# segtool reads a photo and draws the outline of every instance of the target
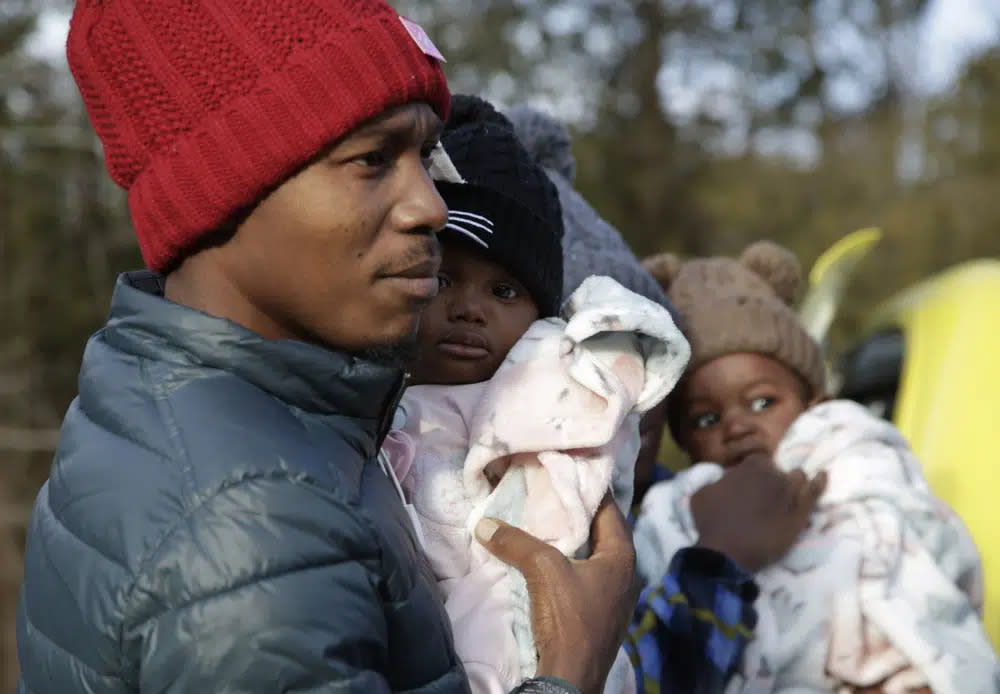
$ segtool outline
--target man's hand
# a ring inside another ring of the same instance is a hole
[[[767,456],[752,456],[731,470],[718,481],[701,489],[692,496],[691,511],[699,536],[698,546],[709,548],[724,554],[748,571],[756,572],[781,558],[791,547],[808,524],[809,517],[826,485],[826,474],[821,472],[810,481],[800,469],[787,473],[778,469]]]
[[[585,694],[599,694],[627,632],[638,597],[639,585],[635,578],[635,555],[630,532],[620,512],[608,495],[599,509],[591,527],[592,554],[587,560],[569,560],[553,547],[518,529],[491,519],[482,519],[476,529],[477,538],[496,557],[517,569],[524,575],[531,601],[532,626],[539,655],[538,676],[558,677],[576,686]]]

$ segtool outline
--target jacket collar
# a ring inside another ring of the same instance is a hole
[[[167,300],[163,297],[164,278],[146,271],[120,274],[113,294],[110,317],[103,336],[109,345],[130,354],[184,366],[208,368],[229,372],[292,406],[308,412],[339,415],[371,421],[373,435],[380,441],[388,430],[392,415],[406,382],[402,370],[367,361],[349,354],[294,340],[268,340],[237,324]]]

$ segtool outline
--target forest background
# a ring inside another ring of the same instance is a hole
[[[503,106],[527,101],[568,121],[573,131],[578,188],[642,255],[660,251],[737,254],[751,241],[767,237],[793,248],[806,268],[832,243],[855,228],[877,225],[885,231],[884,241],[858,274],[833,332],[833,347],[842,346],[857,332],[870,308],[899,289],[965,259],[1000,255],[1000,0],[396,0],[396,9],[422,24],[448,58],[446,69],[453,91],[479,93]],[[116,273],[141,266],[122,193],[110,181],[61,51],[71,2],[64,0],[0,0],[0,691],[13,691],[16,675],[14,620],[26,521],[37,489],[47,477],[62,415],[75,393],[78,367],[87,337],[103,323]]]

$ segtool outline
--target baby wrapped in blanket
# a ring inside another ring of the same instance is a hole
[[[416,342],[421,352],[412,365],[413,386],[407,390],[380,457],[387,472],[403,481],[401,489],[453,623],[455,645],[476,694],[505,692],[536,671],[537,655],[530,627],[528,596],[522,576],[487,553],[472,536],[477,520],[488,515],[522,528],[570,555],[586,552],[592,517],[610,489],[623,509],[629,505],[634,462],[639,446],[638,415],[662,400],[677,381],[688,357],[688,346],[665,307],[629,292],[608,277],[591,277],[580,286],[563,308],[562,212],[556,187],[515,137],[508,121],[480,98],[456,95],[441,140],[450,161],[431,164],[452,167],[445,183],[438,175],[437,188],[448,206],[447,225],[437,235],[443,250],[438,294],[423,311]],[[607,692],[634,692],[634,675],[623,651],[607,681]]]
[[[411,387],[402,400],[398,424],[384,448],[416,515],[420,536],[453,624],[457,651],[466,668],[474,692],[505,692],[534,672],[537,658],[530,628],[528,596],[522,576],[486,552],[472,536],[473,526],[484,516],[502,519],[552,544],[569,556],[585,550],[592,518],[605,493],[613,487],[616,501],[624,510],[630,504],[633,467],[639,445],[638,416],[662,400],[677,381],[687,360],[688,346],[665,309],[630,292],[606,277],[592,277],[584,282],[565,307],[563,317],[535,321],[511,349],[491,380],[463,385],[422,385]],[[620,656],[605,691],[634,692],[634,677],[626,658]]]
[[[634,534],[640,574],[650,580],[659,576],[673,552],[698,540],[690,509],[694,493],[738,465],[775,466],[785,471],[802,470],[808,478],[825,472],[829,481],[807,529],[785,557],[755,575],[761,594],[755,605],[759,620],[738,674],[728,683],[727,694],[808,694],[877,691],[887,694],[992,694],[1000,691],[1000,667],[979,618],[983,592],[979,554],[961,520],[932,493],[917,461],[897,429],[854,402],[825,400],[825,374],[818,346],[805,332],[791,309],[799,276],[795,257],[777,245],[761,241],[747,249],[739,260],[719,257],[681,261],[666,255],[649,262],[681,316],[692,350],[690,369],[668,402],[668,420],[675,439],[697,465],[654,487],[645,496]]]
[[[775,464],[785,471],[800,469],[811,476],[825,469],[830,479],[806,533],[783,559],[755,576],[762,593],[757,602],[758,625],[739,672],[726,690],[728,694],[747,692],[851,692],[850,687],[881,684],[884,694],[903,694],[926,687],[936,694],[991,694],[1000,690],[1000,668],[979,619],[983,593],[979,555],[961,520],[931,493],[918,463],[896,429],[853,402],[832,401],[809,408],[791,426],[774,455]],[[724,475],[723,466],[701,462],[668,482],[655,485],[646,496],[635,532],[640,574],[656,577],[673,551],[698,540],[689,507],[693,493]]]

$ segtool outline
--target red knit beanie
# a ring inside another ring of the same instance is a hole
[[[381,0],[77,0],[71,23],[67,49],[69,64],[101,141],[111,177],[127,191],[132,218],[146,265],[156,272],[170,269],[199,238],[218,229],[238,212],[249,207],[337,139],[387,109],[412,102],[427,102],[444,121],[451,98],[439,63],[420,48],[395,11]]]

